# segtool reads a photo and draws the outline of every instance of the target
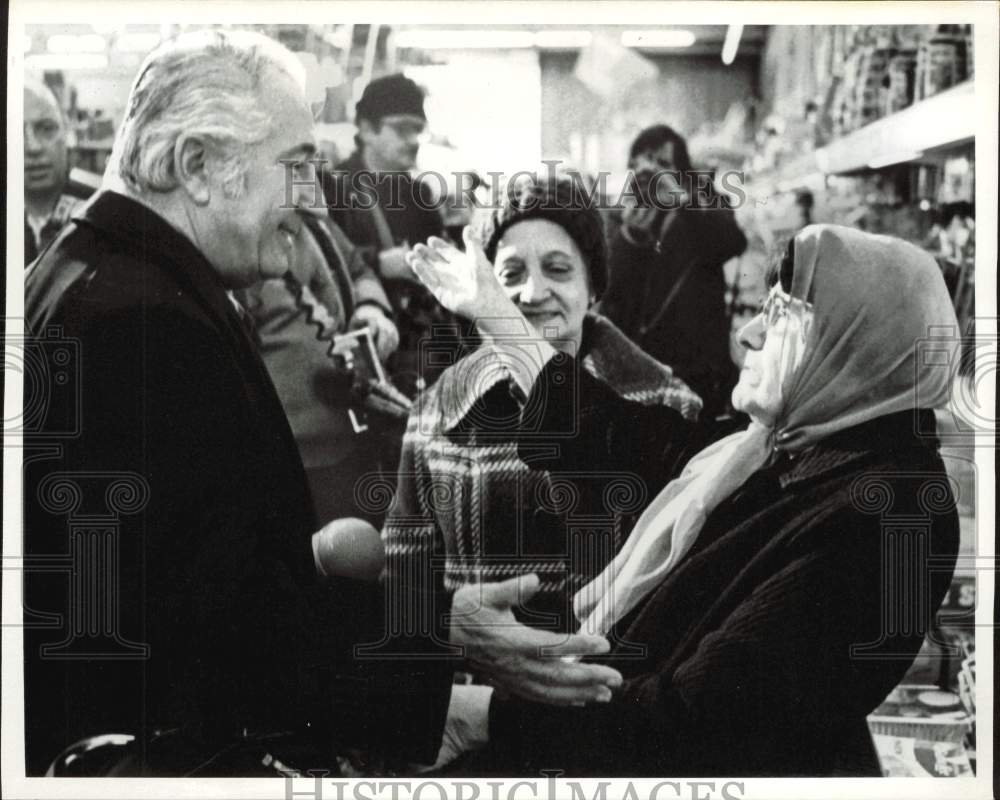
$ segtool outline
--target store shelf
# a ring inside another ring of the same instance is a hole
[[[790,161],[780,169],[762,176],[756,181],[758,193],[765,195],[809,186],[826,175],[849,173],[917,160],[928,152],[968,142],[974,138],[976,123],[974,95],[974,81],[967,81],[891,115],[871,123],[812,152]]]
[[[914,160],[927,151],[971,140],[975,133],[974,82],[968,81],[866,126],[818,150],[815,154],[819,170],[828,174],[842,173],[894,164]]]

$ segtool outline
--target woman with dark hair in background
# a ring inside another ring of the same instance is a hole
[[[723,263],[745,251],[747,242],[724,198],[712,189],[710,173],[694,173],[684,139],[665,124],[644,129],[630,147],[629,168],[638,202],[623,212],[621,223],[610,242],[608,287],[599,310],[651,356],[668,365],[703,398],[707,418],[725,412],[737,372],[730,356],[730,324],[726,309]]]

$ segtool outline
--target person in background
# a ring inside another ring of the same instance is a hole
[[[444,234],[444,220],[427,186],[411,179],[426,124],[423,90],[412,80],[398,73],[370,81],[356,106],[356,151],[332,171],[321,176],[332,219],[346,232],[381,279],[391,303],[400,337],[399,349],[388,362],[388,371],[401,390],[411,397],[434,380],[447,365],[441,352],[433,359],[421,358],[421,342],[438,326],[454,326],[455,321],[415,278],[403,259],[410,245]],[[457,360],[457,340],[451,346],[443,345],[451,361]]]
[[[67,145],[68,127],[62,108],[52,91],[41,81],[29,80],[24,87],[24,182],[25,204],[25,265],[31,263],[64,226],[81,201],[65,191],[69,170]]]
[[[699,189],[684,139],[665,124],[644,129],[630,146],[629,167],[638,202],[623,211],[621,223],[611,238],[609,261],[609,286],[599,310],[654,358],[668,365],[702,397],[707,417],[725,413],[737,373],[730,355],[730,332],[725,297],[723,263],[745,251],[747,242],[724,198],[709,186]]]
[[[376,456],[382,451],[375,430],[356,430],[349,415],[349,408],[361,413],[361,404],[353,393],[353,374],[343,363],[335,362],[330,353],[335,335],[366,327],[373,331],[378,358],[384,362],[398,347],[398,336],[382,285],[344,233],[332,222],[302,211],[303,227],[297,239],[291,269],[283,277],[262,281],[235,294],[251,316],[260,352],[287,416],[304,465],[319,523],[324,524],[338,517],[362,517],[379,528],[383,515],[373,515],[355,501],[356,481],[373,470],[395,468],[396,464],[381,464]]]

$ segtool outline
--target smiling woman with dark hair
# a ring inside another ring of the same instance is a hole
[[[958,327],[936,262],[920,249],[899,240],[834,226],[809,226],[797,235],[764,308],[740,333],[749,352],[732,403],[752,419],[748,428],[706,447],[651,501],[612,563],[573,598],[581,633],[606,636],[620,644],[601,662],[621,669],[624,680],[608,703],[563,709],[496,695],[486,712],[472,703],[450,717],[445,742],[454,750],[489,739],[488,764],[502,774],[523,774],[558,765],[568,775],[879,775],[865,720],[912,664],[949,584],[958,549],[958,522],[952,490],[938,451],[933,410],[949,398],[950,369],[920,358],[919,343],[935,326]],[[605,442],[620,410],[583,379],[571,399],[564,388],[575,380],[571,369],[550,356],[534,375],[528,401],[544,404],[543,425],[573,414],[582,420],[577,435],[546,466],[599,470],[617,457]],[[908,519],[906,526],[884,524],[889,517]]]

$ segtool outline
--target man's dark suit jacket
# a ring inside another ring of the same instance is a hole
[[[38,775],[62,748],[85,736],[108,733],[146,734],[180,727],[210,748],[246,734],[307,729],[326,742],[347,738],[360,745],[377,723],[366,707],[365,689],[337,676],[354,616],[316,576],[310,540],[316,526],[300,457],[280,404],[248,330],[208,261],[193,243],[142,204],[106,190],[95,197],[26,275],[26,328],[46,369],[45,403],[37,404],[36,381],[26,380],[26,409],[38,409],[25,440],[25,682],[28,773]],[[60,445],[61,456],[44,455],[49,445]]]

